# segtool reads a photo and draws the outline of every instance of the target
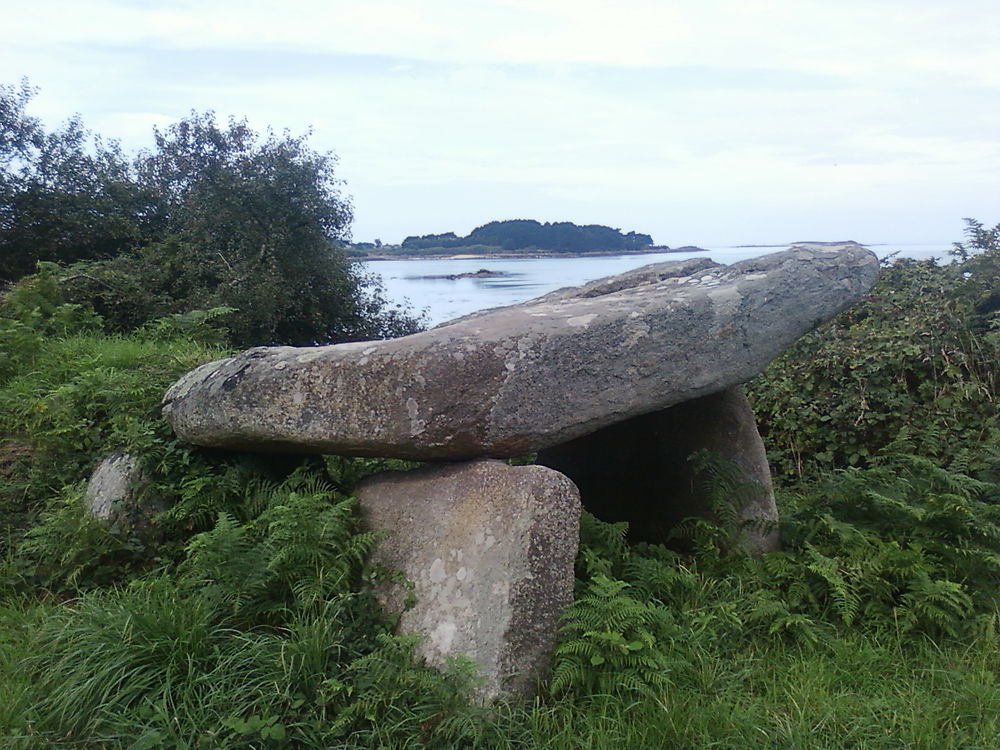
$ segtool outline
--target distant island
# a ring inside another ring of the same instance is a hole
[[[347,246],[348,257],[361,260],[416,258],[545,257],[702,251],[699,247],[688,246],[677,248],[653,244],[652,236],[632,231],[624,233],[619,229],[601,225],[578,225],[572,222],[542,222],[526,219],[491,221],[475,229],[463,238],[452,232],[407,237],[400,245],[384,244],[377,240],[371,243],[352,243]]]

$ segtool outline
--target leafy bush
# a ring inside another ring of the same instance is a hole
[[[66,302],[57,279],[58,269],[42,264],[39,273],[22,281],[0,304],[0,447],[7,467],[0,477],[0,553],[14,546],[22,551],[16,557],[19,573],[35,584],[62,586],[113,579],[134,565],[150,565],[152,554],[143,542],[124,530],[103,527],[85,514],[81,500],[83,482],[100,459],[111,453],[126,451],[142,457],[151,476],[168,454],[185,463],[205,464],[191,448],[178,444],[159,415],[163,390],[184,371],[225,353],[211,342],[221,337],[211,325],[212,313],[164,319],[130,338],[100,334],[100,320],[89,310]],[[21,536],[30,525],[34,527],[22,546]],[[183,331],[184,336],[171,336],[168,331]]]
[[[971,222],[969,244],[961,247],[957,263],[941,266],[932,261],[898,260],[887,268],[869,297],[802,339],[753,381],[748,391],[775,471],[784,479],[811,478],[831,468],[869,465],[875,455],[898,439],[910,439],[915,452],[961,471],[984,471],[993,467],[1000,439],[1000,417],[996,407],[1000,394],[1000,331],[992,301],[1000,292],[1000,248],[995,234]]]
[[[167,315],[225,306],[240,311],[223,321],[233,344],[242,347],[266,344],[300,345],[395,336],[415,331],[417,324],[404,309],[387,305],[378,280],[349,263],[341,245],[347,239],[352,210],[334,174],[335,156],[310,149],[305,136],[258,134],[244,121],[233,119],[221,126],[212,113],[194,114],[155,134],[155,148],[129,156],[85,130],[78,117],[51,134],[25,112],[33,91],[24,83],[20,89],[0,85],[0,280],[14,281],[32,273],[37,261],[56,262],[69,268],[58,277],[68,301],[96,309],[109,331],[124,333]]]
[[[625,545],[623,524],[605,524],[585,514],[579,562],[577,599],[569,610],[556,658],[551,689],[554,693],[641,692],[685,680],[697,651],[707,648],[723,655],[755,633],[764,638],[786,637],[802,645],[832,644],[848,630],[873,633],[886,631],[909,637],[972,638],[995,632],[1000,602],[996,584],[1000,577],[1000,487],[937,467],[928,459],[903,452],[912,446],[897,443],[865,469],[846,469],[782,499],[795,509],[783,519],[784,548],[759,559],[746,558],[728,542],[733,530],[720,526],[712,530],[719,543],[699,547],[694,555],[682,556],[656,544]],[[714,473],[714,493],[739,492],[739,484],[723,473]]]

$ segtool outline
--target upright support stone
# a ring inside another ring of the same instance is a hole
[[[486,703],[500,696],[527,695],[546,674],[557,636],[559,616],[572,599],[580,513],[579,493],[571,481],[557,472],[541,466],[512,467],[493,459],[431,466],[407,472],[386,472],[366,479],[357,489],[364,520],[369,529],[390,532],[373,553],[375,563],[400,571],[414,586],[413,590],[403,583],[385,583],[376,591],[381,605],[389,614],[401,614],[399,632],[425,635],[418,653],[431,665],[444,668],[450,656],[467,655],[477,664],[484,681],[479,697]],[[416,599],[412,607],[406,609],[407,599]]]
[[[733,497],[741,525],[739,544],[751,554],[761,554],[778,547],[777,514],[768,462],[751,407],[740,385],[607,427],[589,435],[540,452],[537,461],[566,474],[579,486],[584,507],[606,521],[629,521],[632,539],[664,543],[676,525],[686,517],[712,517],[711,507],[688,457],[697,450],[708,449],[738,467],[742,486]]]

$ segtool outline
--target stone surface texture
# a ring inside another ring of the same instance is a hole
[[[148,480],[139,466],[136,458],[128,453],[114,453],[102,459],[92,473],[85,492],[84,501],[87,512],[99,520],[135,531],[146,532],[150,530],[152,516],[163,508],[160,503],[148,501],[144,504],[140,499],[141,491]]]
[[[382,607],[391,614],[401,613],[399,632],[425,635],[418,652],[429,664],[442,668],[449,658],[464,654],[476,662],[485,681],[479,697],[486,703],[499,696],[526,695],[533,690],[537,680],[545,676],[557,636],[559,616],[572,599],[580,510],[579,492],[570,480],[557,472],[541,466],[512,467],[496,460],[482,460],[431,466],[407,472],[387,472],[367,478],[357,489],[364,520],[369,529],[390,532],[379,544],[374,555],[375,563],[400,572],[415,585],[413,589],[402,583],[381,584],[377,592]],[[416,601],[410,609],[404,605],[411,597]]]
[[[656,264],[520,304],[475,314],[421,333],[397,339],[308,348],[272,347],[251,349],[235,357],[206,364],[183,377],[167,393],[163,412],[179,436],[196,444],[245,450],[315,452],[425,459],[461,459],[485,456],[514,456],[564,443],[608,426],[745,382],[805,332],[850,305],[869,289],[878,275],[878,258],[858,244],[805,245],[727,266],[703,259]]]
[[[777,512],[768,462],[751,408],[741,386],[736,386],[653,413],[636,417],[539,453],[537,461],[569,476],[580,490],[584,506],[601,519],[612,522],[629,521],[631,539],[659,543],[669,539],[672,531],[684,518],[699,517],[717,520],[703,486],[687,457],[702,448],[731,463],[736,470],[737,490],[730,496],[740,523],[736,543],[753,556],[778,548]]]

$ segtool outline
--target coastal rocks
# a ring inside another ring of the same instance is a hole
[[[367,479],[359,486],[358,495],[366,526],[388,533],[374,552],[374,563],[399,571],[414,584],[412,588],[400,582],[381,583],[376,593],[385,611],[400,615],[399,632],[426,634],[418,652],[428,663],[441,669],[451,657],[465,655],[475,662],[483,679],[479,697],[486,703],[497,697],[529,694],[545,674],[556,639],[559,616],[572,599],[580,510],[579,494],[572,482],[557,472],[540,466],[512,467],[492,459],[428,467],[408,472],[386,472]],[[416,600],[412,607],[405,607],[409,598]]]
[[[263,347],[205,365],[184,376],[166,393],[164,413],[179,436],[199,445],[262,451],[325,452],[351,455],[454,460],[486,456],[507,457],[556,446],[617,423],[707,395],[750,379],[803,333],[847,307],[871,287],[879,271],[876,256],[857,244],[830,246],[805,245],[725,267],[703,259],[658,264],[513,306],[479,313],[415,335],[387,341],[350,343],[316,348]]]
[[[675,533],[684,518],[698,517],[733,526],[734,542],[747,553],[755,556],[776,549],[779,542],[777,527],[778,518],[768,462],[751,408],[741,387],[734,386],[724,390],[616,424],[583,437],[539,452],[537,462],[566,474],[578,486],[588,511],[608,522],[628,521],[630,538],[637,541],[684,543]],[[704,475],[700,475],[688,457],[698,450],[709,450],[719,463],[716,468],[726,488],[712,488],[722,496],[714,498]],[[718,502],[725,502],[728,508],[712,507]]]
[[[474,272],[467,272],[454,274],[419,276],[414,278],[426,280],[450,280],[469,279],[500,278],[510,275],[501,271],[496,271],[484,268]]]

